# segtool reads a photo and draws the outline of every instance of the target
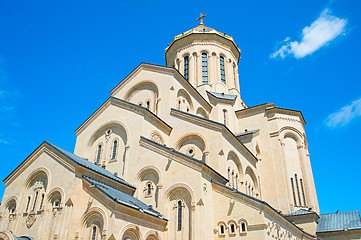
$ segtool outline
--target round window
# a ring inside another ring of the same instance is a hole
[[[108,136],[113,132],[111,131],[113,130],[109,129],[107,130],[106,131],[106,135]]]
[[[195,149],[193,147],[189,147],[191,148],[188,148],[187,153],[187,155],[193,157],[195,154]]]

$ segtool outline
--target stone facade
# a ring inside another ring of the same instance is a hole
[[[0,211],[0,239],[15,239],[19,237],[37,239],[120,239],[168,240],[191,239],[315,239],[319,210],[304,127],[305,121],[301,112],[277,107],[272,103],[248,107],[240,96],[238,65],[241,53],[233,38],[206,26],[201,25],[176,37],[166,50],[166,66],[142,63],[111,91],[111,96],[74,132],[78,135],[73,155],[47,142],[43,143],[3,181],[6,187]],[[307,214],[291,215],[299,211],[306,211]]]

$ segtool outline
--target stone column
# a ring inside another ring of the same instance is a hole
[[[130,147],[128,146],[129,145],[125,146],[123,158],[123,164],[122,175],[125,179],[126,173],[126,169],[125,169],[127,165],[126,166],[127,162],[127,155],[128,155],[127,153]]]
[[[193,72],[193,82],[195,87],[199,85],[199,80],[198,75],[199,77],[198,70],[198,57],[196,52],[195,52],[192,54],[193,58],[193,62],[191,71]]]

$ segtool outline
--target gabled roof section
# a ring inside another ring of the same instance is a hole
[[[163,215],[153,209],[152,206],[146,204],[134,197],[124,192],[114,188],[99,181],[93,179],[87,176],[83,176],[84,179],[89,183],[98,189],[102,192],[107,196],[116,202],[123,205],[134,209],[157,218],[168,221],[167,220]]]
[[[215,130],[220,130],[229,135],[235,142],[241,146],[241,150],[244,150],[246,154],[250,157],[251,161],[249,162],[255,165],[258,161],[258,159],[242,142],[234,135],[232,131],[227,128],[227,126],[221,123],[208,119],[195,115],[185,112],[172,108],[171,111],[171,115],[175,116],[181,119],[188,121],[188,122],[197,123],[201,126]]]
[[[357,230],[361,229],[361,220],[360,216],[359,211],[352,211],[348,212],[344,212],[327,214],[321,214],[318,225],[317,226],[317,233],[328,232],[340,231]]]
[[[129,189],[135,190],[135,187],[128,183],[124,180],[116,176],[110,172],[103,168],[95,164],[77,156],[44,140],[44,142],[37,148],[14,170],[3,180],[4,183],[14,175],[21,168],[26,165],[29,159],[36,155],[40,150],[45,149],[50,151],[59,157],[68,160],[72,163],[83,167],[89,170],[106,178],[121,184]]]
[[[172,127],[152,112],[150,111],[146,108],[130,102],[117,98],[111,96],[81,125],[74,131],[77,135],[83,131],[103,110],[110,105],[121,107],[125,109],[131,110],[146,117],[148,117],[154,120],[154,121],[162,131],[169,135],[172,129]]]
[[[185,159],[191,164],[193,164],[197,166],[200,166],[202,170],[204,170],[209,173],[209,174],[212,178],[224,183],[228,182],[228,179],[227,179],[204,162],[202,161],[189,156],[174,149],[158,143],[142,136],[141,135],[140,142],[141,146],[152,145],[166,153],[167,156],[171,155],[175,156],[179,158]]]
[[[232,102],[236,100],[237,96],[238,95],[229,95],[224,93],[220,93],[208,91],[206,92],[213,97],[217,98],[218,99],[229,101],[233,101]]]
[[[65,156],[70,160],[75,163],[84,167],[90,170],[100,174],[106,177],[111,179],[128,186],[135,189],[135,187],[128,183],[124,180],[116,176],[110,172],[103,168],[95,164],[76,155],[69,152],[50,143],[45,141],[44,144],[48,145]]]
[[[200,102],[206,109],[209,112],[212,108],[211,104],[190,84],[178,70],[172,67],[171,67],[143,62],[139,65],[127,76],[114,88],[110,91],[110,94],[113,95],[117,93],[121,88],[128,83],[130,79],[139,73],[139,71],[144,70],[156,71],[164,73],[175,76],[177,80],[181,81],[181,84],[187,86],[190,94]]]
[[[242,109],[235,111],[237,117],[250,116],[254,114],[257,114],[261,112],[271,112],[273,111],[278,113],[295,115],[299,116],[304,126],[306,124],[305,120],[301,111],[289,109],[284,108],[276,107],[274,103],[265,103],[263,104],[258,105],[251,107],[247,107],[249,108]]]

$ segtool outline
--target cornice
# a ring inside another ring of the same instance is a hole
[[[250,115],[256,114],[260,112],[265,110],[267,108],[275,107],[274,103],[265,103],[261,104],[246,108],[234,111],[237,117],[241,117],[247,115],[247,116]]]
[[[169,135],[172,130],[172,127],[165,122],[156,115],[150,111],[146,108],[127,101],[117,98],[111,96],[81,125],[75,130],[75,132],[77,136],[96,119],[107,107],[111,105],[119,107],[126,110],[131,111],[144,116],[146,119],[150,119],[151,120],[155,123],[158,128],[166,134]]]
[[[215,170],[209,166],[205,163],[199,160],[182,153],[172,148],[170,148],[166,146],[153,141],[142,136],[141,136],[139,141],[141,146],[158,153],[166,157],[181,163],[195,170],[200,171],[209,175],[211,178],[221,182],[225,184],[229,181]]]
[[[229,39],[224,36],[222,36],[222,34],[214,32],[201,33],[193,32],[189,34],[188,34],[176,39],[173,39],[173,40],[165,50],[165,54],[167,55],[167,54],[174,45],[180,41],[193,37],[202,36],[205,34],[207,34],[209,40],[209,36],[214,37],[212,36],[219,37],[222,39],[226,40],[226,42],[230,42],[231,44],[235,49],[239,56],[241,55],[241,51],[238,47],[234,41]]]
[[[139,65],[127,76],[114,88],[110,91],[110,94],[113,95],[115,94],[139,72],[139,71],[144,70],[148,70],[161,73],[165,73],[173,76],[184,86],[185,86],[192,96],[200,102],[205,109],[209,112],[211,111],[212,107],[210,103],[194,88],[192,84],[190,84],[178,70],[172,67],[165,66],[148,63],[143,62]]]
[[[277,107],[272,107],[274,108],[266,108],[265,112],[268,113],[279,113],[289,115],[298,116],[300,119],[299,123],[300,122],[304,125],[306,125],[306,123],[304,119],[303,115],[301,111],[289,109]],[[279,117],[280,120],[295,120],[293,119],[283,117]]]
[[[194,124],[214,130],[220,131],[225,134],[226,134],[231,137],[232,140],[239,146],[241,150],[245,150],[245,153],[250,157],[248,158],[247,158],[254,167],[258,161],[258,158],[240,141],[225,125],[218,122],[201,117],[188,113],[172,108],[170,113],[171,115],[183,120],[190,122]]]
[[[231,54],[232,57],[236,60],[237,60],[237,58],[231,50],[223,45],[224,44],[218,43],[218,42],[214,40],[215,41],[203,40],[204,41],[198,40],[194,40],[196,41],[192,42],[181,48],[168,53],[169,54],[172,56],[178,52],[183,51],[189,48],[196,46],[214,46],[218,47]],[[238,63],[240,61],[237,61],[237,65]],[[166,60],[167,62],[167,59]]]

